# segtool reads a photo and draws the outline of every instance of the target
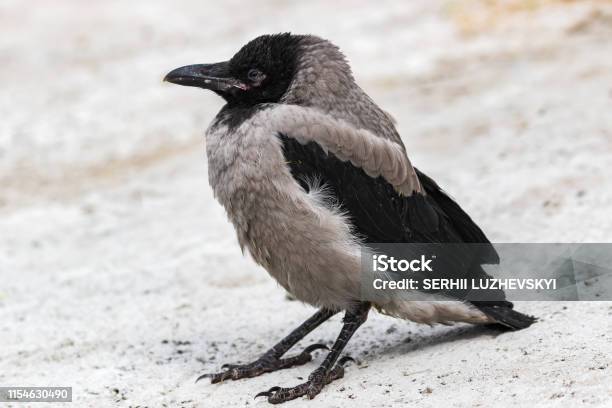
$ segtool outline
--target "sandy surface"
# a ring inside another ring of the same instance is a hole
[[[260,33],[286,31],[315,33],[333,40],[345,50],[361,85],[396,118],[414,164],[439,180],[497,242],[609,242],[612,237],[612,114],[612,4],[605,2],[518,1],[388,2],[321,2],[220,2],[184,1],[80,2],[24,2],[0,1],[0,362],[0,385],[73,386],[76,407],[176,407],[267,406],[252,396],[272,386],[298,384],[323,357],[303,367],[222,385],[193,382],[200,373],[215,371],[223,362],[250,361],[313,312],[309,307],[287,300],[282,290],[248,258],[242,257],[232,230],[208,188],[201,133],[222,104],[214,95],[161,83],[162,76],[174,66],[225,59],[244,42]],[[313,402],[298,399],[287,406],[381,407],[612,406],[612,302],[522,302],[516,308],[539,316],[542,321],[525,331],[504,334],[465,325],[430,328],[373,314],[346,350],[361,363],[348,368],[345,378],[328,386]],[[340,328],[338,316],[302,342],[332,341]]]

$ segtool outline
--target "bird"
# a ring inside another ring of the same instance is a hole
[[[251,377],[308,363],[314,350],[328,350],[326,357],[305,382],[289,387],[275,386],[256,395],[276,405],[300,397],[315,398],[326,385],[343,377],[345,365],[353,359],[342,354],[351,337],[366,320],[371,309],[397,318],[424,324],[463,322],[500,325],[510,330],[519,330],[530,326],[537,318],[516,311],[502,293],[494,300],[470,300],[454,297],[437,300],[408,300],[390,293],[379,299],[364,299],[361,293],[361,256],[363,249],[375,250],[376,243],[450,243],[462,246],[458,254],[457,268],[471,276],[487,276],[481,265],[499,263],[499,256],[486,235],[467,214],[435,181],[413,166],[391,115],[379,107],[357,84],[344,54],[331,42],[317,36],[281,33],[262,35],[250,41],[227,61],[183,66],[169,72],[163,80],[171,83],[210,90],[224,99],[224,104],[205,132],[209,183],[235,229],[238,242],[293,298],[318,308],[314,314],[253,362],[244,364],[224,364],[219,372],[200,375],[214,383]],[[344,313],[341,330],[332,347],[317,342],[294,355],[283,357],[294,345],[328,319],[339,313]]]

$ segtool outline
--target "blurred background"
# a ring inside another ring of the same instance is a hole
[[[413,163],[450,192],[496,242],[609,242],[612,234],[612,40],[612,2],[555,0],[283,1],[38,1],[0,0],[0,385],[72,385],[79,406],[136,405],[203,406],[208,402],[240,407],[273,382],[295,382],[299,370],[232,386],[192,385],[197,375],[236,360],[248,361],[311,311],[285,299],[282,291],[251,260],[242,257],[231,228],[207,185],[203,132],[223,103],[213,93],[161,83],[166,72],[181,65],[225,60],[256,35],[288,31],[320,35],[337,44],[348,57],[359,85],[395,118]],[[450,394],[467,403],[532,405],[540,392],[549,404],[571,401],[596,406],[612,397],[602,378],[610,369],[611,334],[609,303],[567,305],[531,303],[521,308],[545,319],[533,328],[546,334],[516,338],[506,361],[491,369],[485,361],[500,356],[494,344],[476,342],[455,329],[434,329],[435,338],[453,341],[420,349],[432,331],[375,317],[353,347],[356,355],[364,359],[378,347],[374,380],[397,386],[367,394],[372,407],[395,401],[446,405]],[[353,370],[345,381],[317,398],[341,406],[363,395],[362,378]],[[477,349],[481,359],[467,369],[460,360],[438,360],[453,346],[461,356]],[[425,367],[426,373],[405,374],[408,365]],[[333,326],[317,334],[328,341],[336,334]],[[513,357],[530,354],[530,360],[513,367]],[[437,375],[447,375],[444,386],[430,380]],[[468,376],[479,384],[465,391]],[[584,324],[585,313],[599,324]],[[417,338],[413,347],[403,340]],[[518,377],[506,384],[509,373]]]

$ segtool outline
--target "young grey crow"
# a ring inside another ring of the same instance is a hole
[[[291,347],[334,314],[344,310],[343,328],[326,358],[304,383],[288,388],[274,387],[257,395],[266,396],[271,403],[280,403],[305,395],[313,399],[326,384],[343,376],[343,365],[349,358],[339,358],[346,344],[366,318],[372,306],[385,314],[426,324],[460,322],[481,324],[498,323],[515,330],[528,327],[535,319],[512,310],[512,304],[504,299],[492,302],[464,301],[410,301],[390,295],[379,303],[364,301],[360,295],[361,247],[370,243],[483,243],[488,248],[478,252],[478,260],[470,265],[480,271],[481,264],[500,262],[497,254],[482,231],[460,207],[431,179],[412,166],[392,118],[375,104],[355,82],[345,57],[334,44],[315,36],[284,34],[259,36],[241,48],[229,61],[181,67],[168,73],[164,80],[177,84],[212,90],[227,101],[206,132],[209,182],[235,228],[239,243],[295,298],[319,308],[317,312],[253,363],[224,365],[220,373],[203,375],[215,383],[230,379],[235,380],[307,363],[313,350],[327,347],[316,343],[295,356],[281,358]]]

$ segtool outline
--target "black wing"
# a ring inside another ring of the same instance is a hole
[[[373,178],[349,162],[343,162],[332,154],[326,154],[320,146],[313,141],[304,145],[286,135],[279,135],[283,145],[283,152],[293,177],[307,192],[310,187],[309,181],[318,179],[325,185],[350,217],[356,231],[366,242],[391,243],[416,242],[439,243],[491,243],[482,231],[464,211],[430,178],[417,170],[418,177],[427,194],[414,194],[407,197],[401,196],[383,177]],[[483,263],[496,263],[500,260],[492,247],[483,259]]]
[[[309,182],[319,180],[347,214],[357,235],[366,243],[451,243],[455,244],[480,243],[484,245],[465,245],[458,248],[454,245],[453,272],[449,272],[451,276],[474,277],[483,277],[487,276],[481,265],[499,263],[499,256],[483,232],[465,212],[430,178],[417,170],[417,174],[426,194],[415,193],[410,196],[401,196],[390,183],[381,177],[373,178],[351,163],[342,161],[332,154],[326,154],[320,146],[314,142],[303,144],[288,136],[281,134],[283,152],[293,177],[307,192],[310,187]],[[497,299],[505,299],[502,292]]]

